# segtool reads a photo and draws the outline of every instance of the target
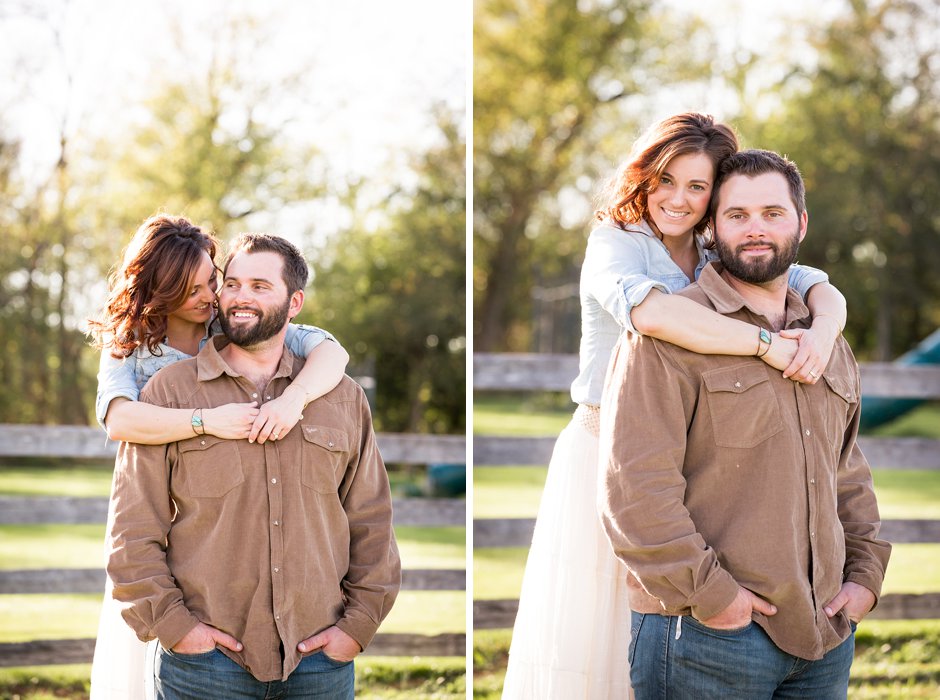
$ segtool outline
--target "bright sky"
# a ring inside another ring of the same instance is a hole
[[[241,57],[248,72],[269,81],[303,66],[312,66],[297,92],[284,95],[284,103],[267,105],[272,116],[281,111],[298,117],[298,128],[325,149],[338,168],[365,173],[387,162],[390,153],[425,144],[432,133],[430,107],[439,101],[461,111],[465,105],[470,13],[463,3],[432,0],[402,0],[390,3],[361,0],[293,2],[289,0],[269,0],[263,4],[246,0],[165,0],[159,3],[131,3],[121,0],[26,0],[0,3],[0,66],[4,75],[15,77],[0,87],[3,126],[24,138],[25,159],[41,171],[56,154],[55,133],[66,103],[70,100],[70,129],[100,134],[127,117],[159,80],[188,72],[193,64],[204,65],[211,59],[212,38],[229,19],[245,16],[257,17],[267,38],[262,47],[246,47]],[[56,51],[54,32],[59,30],[64,51]],[[67,90],[66,67],[73,77],[72,90]]]

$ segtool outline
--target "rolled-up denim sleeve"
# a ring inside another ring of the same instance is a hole
[[[99,366],[95,411],[97,419],[102,428],[106,427],[104,421],[111,401],[119,397],[123,397],[136,401],[140,394],[136,381],[136,355],[132,354],[124,359],[119,359],[112,357],[109,350],[106,348],[102,350]]]
[[[828,274],[821,270],[809,266],[794,264],[789,269],[788,282],[788,286],[795,291],[805,300],[811,288],[816,284],[828,282],[829,280]]]
[[[314,326],[298,324],[289,324],[285,339],[285,343],[292,353],[298,356],[306,358],[316,347],[325,340],[329,340],[334,342],[338,342],[334,336],[328,332],[320,328]]]
[[[589,238],[582,277],[582,286],[626,330],[637,333],[630,316],[633,308],[643,302],[652,289],[658,289],[665,293],[671,293],[667,286],[649,276],[650,264],[648,251],[640,238],[641,234],[607,228],[595,229]]]

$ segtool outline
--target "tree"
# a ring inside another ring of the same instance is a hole
[[[325,326],[347,345],[353,364],[370,366],[376,381],[375,417],[377,426],[386,431],[462,432],[465,424],[465,246],[466,208],[465,187],[465,145],[457,115],[442,114],[440,119],[441,142],[416,158],[414,166],[415,185],[390,191],[385,202],[355,217],[352,226],[330,239],[324,247],[309,257],[315,275],[302,319]]]
[[[909,349],[940,325],[940,279],[934,272],[940,264],[940,224],[932,204],[940,199],[940,81],[935,38],[940,32],[937,14],[928,5],[910,0],[886,0],[876,3],[853,0],[843,15],[817,33],[814,43],[819,58],[814,69],[794,69],[783,87],[783,108],[767,119],[741,119],[749,142],[787,153],[800,166],[806,182],[810,232],[801,248],[801,261],[825,268],[850,302],[847,334],[859,356],[886,361]]]
[[[605,169],[624,157],[623,143],[631,140],[644,109],[630,106],[629,96],[658,93],[666,83],[689,79],[705,69],[695,58],[696,24],[651,13],[651,2],[571,2],[567,0],[483,0],[476,5],[474,28],[474,335],[476,350],[526,349],[530,318],[528,291],[533,285],[533,267],[567,266],[568,274],[583,245],[583,237],[548,234],[560,230],[557,199],[566,187],[586,192],[583,179],[592,175],[589,165],[596,149],[609,134],[618,133],[617,146]],[[683,45],[683,63],[670,65],[664,59],[664,46]],[[540,236],[546,254],[536,259]]]

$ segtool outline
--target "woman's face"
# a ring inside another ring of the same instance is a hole
[[[188,297],[181,307],[168,315],[172,318],[191,323],[204,324],[211,318],[216,301],[217,271],[209,255],[204,252],[199,266],[192,280]]]
[[[694,153],[676,156],[668,162],[658,186],[647,197],[650,222],[655,230],[664,237],[687,235],[706,215],[714,178],[714,167],[709,157],[702,153]]]

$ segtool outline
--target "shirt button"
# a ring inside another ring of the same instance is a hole
[[[815,479],[811,479],[810,482],[811,484],[815,484]]]
[[[265,400],[271,400],[271,398],[273,397],[269,396],[264,397],[267,399]]]
[[[257,398],[257,393],[254,393],[250,396],[252,396],[252,398]]]
[[[279,522],[280,521],[276,520],[272,522],[274,526],[279,526]]]
[[[810,436],[811,432],[809,429],[806,429],[805,431],[805,435],[808,436]]]
[[[278,573],[279,572],[279,568],[277,567],[275,567],[274,570],[275,573]]]
[[[277,483],[277,479],[276,478],[272,478],[271,481],[272,484],[276,484]]]
[[[815,532],[811,532],[811,538],[814,538],[815,536]]]
[[[331,441],[328,443],[329,447],[333,447],[334,445],[335,444]]]
[[[205,440],[201,440],[200,443],[201,445],[205,445],[206,444]]]
[[[280,616],[279,615],[275,615],[275,619],[278,620],[280,620]]]
[[[735,382],[734,386],[737,388],[739,388],[741,387],[741,383],[739,382]]]

